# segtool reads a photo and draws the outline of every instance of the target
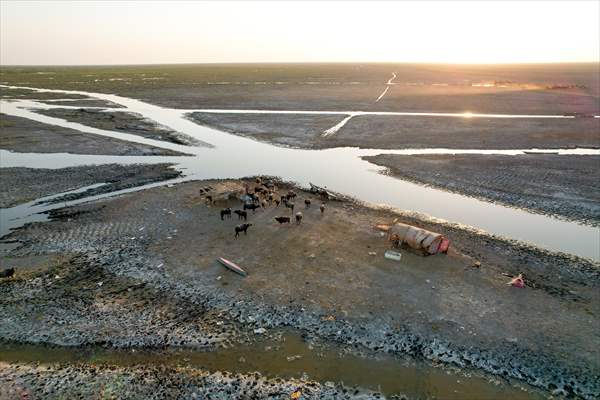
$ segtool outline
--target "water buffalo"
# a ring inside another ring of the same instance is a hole
[[[285,217],[282,216],[278,217],[273,218],[280,224],[286,223],[290,223],[290,217]]]
[[[247,231],[250,226],[252,226],[252,224],[250,223],[245,223],[235,227],[235,235],[236,239],[238,237],[240,232],[244,232],[245,236],[247,233]]]
[[[220,214],[221,220],[224,220],[224,218],[226,215],[228,219],[231,219],[231,215],[232,213],[231,208],[221,209]]]
[[[256,209],[260,208],[260,205],[254,204],[244,204],[243,208],[244,210],[248,210],[249,209],[253,211],[253,213],[254,213]]]
[[[242,219],[247,220],[247,211],[239,210],[235,210],[234,213],[236,213],[238,215],[238,219]]]

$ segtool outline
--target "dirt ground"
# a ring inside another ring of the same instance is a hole
[[[364,158],[369,161],[390,168],[393,176],[414,182],[433,186],[454,192],[515,207],[524,208],[532,211],[587,223],[596,226],[600,225],[600,189],[596,183],[596,176],[600,166],[600,156],[521,155],[517,156],[487,155],[424,155],[406,156],[389,154]]]
[[[0,207],[4,208],[27,202],[42,197],[68,191],[99,183],[106,183],[103,186],[79,193],[66,196],[61,196],[55,201],[65,201],[97,194],[115,191],[152,182],[170,179],[180,176],[180,172],[175,170],[168,164],[142,165],[134,165],[104,164],[106,165],[51,169],[29,168],[0,168]]]
[[[38,122],[28,119],[0,113],[0,148],[7,150],[18,152],[90,154],[115,155],[184,155],[171,150],[158,148],[146,145],[123,141],[116,139],[83,133],[79,131]]]
[[[166,188],[158,188],[73,208],[70,212],[55,212],[51,223],[30,225],[8,236],[24,244],[3,260],[8,265],[15,260],[49,252],[68,253],[85,251],[80,262],[94,266],[81,282],[97,282],[93,293],[71,291],[69,296],[60,295],[72,278],[46,284],[52,275],[71,277],[70,268],[57,266],[41,280],[23,277],[18,270],[16,280],[2,283],[2,326],[13,328],[1,331],[3,339],[67,344],[108,343],[168,344],[173,340],[184,346],[197,342],[188,330],[199,326],[202,339],[213,318],[203,325],[195,322],[197,308],[222,313],[221,319],[243,330],[289,326],[305,331],[308,335],[382,353],[403,354],[513,377],[550,391],[555,390],[587,396],[598,391],[600,336],[598,284],[598,265],[578,258],[548,252],[450,225],[442,225],[381,209],[374,209],[350,202],[328,202],[324,215],[318,210],[319,198],[297,189],[296,210],[303,212],[302,224],[278,224],[273,217],[294,214],[282,207],[271,206],[249,214],[249,234],[234,238],[235,217],[221,221],[218,211],[225,207],[240,208],[241,202],[235,198],[244,188],[242,181],[197,181]],[[94,274],[108,274],[138,281],[166,295],[157,297],[166,302],[171,298],[197,306],[170,314],[149,310],[149,319],[169,328],[174,334],[158,338],[141,329],[128,329],[127,316],[143,305],[116,307],[107,299],[94,303],[94,318],[88,321],[82,296],[97,298],[96,291],[111,293],[110,280]],[[473,268],[470,261],[445,255],[424,258],[404,248],[401,263],[382,257],[389,244],[372,225],[397,219],[447,234],[454,249],[479,259],[481,268]],[[245,279],[223,268],[215,259],[221,256],[233,260],[248,271]],[[508,276],[523,273],[528,284],[525,290],[507,286]],[[50,288],[50,293],[30,304],[24,299],[35,295],[35,284]],[[211,205],[198,191],[209,187],[217,203]],[[87,329],[93,321],[104,321],[107,330]],[[236,330],[224,329],[227,340],[236,340]],[[46,309],[53,318],[49,319],[35,317]],[[278,193],[286,193],[290,187],[280,183]],[[312,198],[311,208],[305,208],[302,200]],[[68,320],[68,324],[56,324],[56,320]],[[61,299],[60,306],[49,299]]]
[[[196,145],[199,143],[189,136],[179,133],[167,127],[162,126],[137,114],[128,112],[100,110],[88,108],[72,109],[55,108],[46,110],[36,110],[38,113],[49,116],[64,119],[70,122],[75,122],[101,129],[112,131],[122,132],[137,135],[151,139],[166,141],[178,144],[189,145]]]

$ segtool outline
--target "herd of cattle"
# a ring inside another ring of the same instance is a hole
[[[251,190],[248,184],[245,188],[245,193],[242,197],[242,208],[233,210],[229,207],[220,210],[220,218],[223,220],[232,218],[232,213],[236,214],[239,220],[247,221],[248,217],[248,210],[252,210],[252,214],[258,209],[264,209],[271,205],[278,207],[282,205],[293,214],[296,204],[292,201],[298,196],[293,190],[289,190],[285,195],[280,195],[277,199],[276,197],[274,184],[270,181],[263,183],[261,179],[257,177],[256,181],[257,185]],[[235,237],[237,238],[241,232],[247,235],[247,230],[254,224],[248,223],[244,223],[235,227]],[[214,204],[213,196],[210,194],[212,188],[208,188],[200,189],[200,193],[206,195],[206,201],[210,204]],[[291,223],[291,216],[278,216],[273,219],[280,224]],[[295,215],[296,224],[300,225],[303,217],[302,212],[298,211]],[[310,208],[312,203],[310,199],[304,199],[305,208]],[[325,209],[325,203],[321,203],[319,212],[324,213]]]

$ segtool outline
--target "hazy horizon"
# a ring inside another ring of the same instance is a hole
[[[0,66],[81,66],[126,65],[332,63],[493,64],[600,63],[600,1],[515,2],[244,2],[66,2],[62,1],[26,2],[3,0],[0,4]]]

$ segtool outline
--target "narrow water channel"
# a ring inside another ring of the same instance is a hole
[[[487,202],[412,183],[381,174],[385,169],[362,160],[361,156],[381,154],[444,154],[465,153],[496,154],[523,154],[523,150],[451,150],[445,149],[403,150],[338,148],[322,150],[308,150],[280,147],[197,125],[186,118],[187,110],[162,108],[141,101],[108,94],[53,90],[52,92],[82,94],[120,104],[127,108],[118,110],[134,112],[210,145],[203,147],[183,146],[120,133],[100,130],[31,112],[32,101],[1,102],[3,112],[82,131],[184,152],[193,156],[187,157],[121,157],[39,154],[2,153],[2,167],[23,166],[46,168],[115,162],[175,162],[186,175],[184,180],[203,179],[236,178],[254,175],[273,175],[306,186],[311,182],[354,197],[368,203],[386,205],[400,209],[413,211],[478,228],[491,233],[526,241],[548,249],[600,260],[600,233],[597,228]],[[561,150],[559,154],[600,154],[600,150],[590,149]],[[525,116],[495,115],[499,118],[571,118],[567,116]],[[54,106],[35,103],[36,108],[49,108]],[[435,117],[446,114],[425,113]],[[399,115],[412,115],[415,113],[393,113]],[[297,110],[288,113],[302,113]],[[469,116],[477,118],[478,113]],[[339,114],[353,113],[340,111]]]
[[[227,371],[235,373],[249,373],[257,371],[267,377],[298,378],[307,375],[309,379],[321,382],[341,382],[348,386],[357,386],[381,392],[385,395],[403,394],[412,399],[430,399],[441,398],[450,400],[483,399],[540,399],[544,397],[537,390],[498,379],[489,380],[479,375],[453,372],[447,369],[428,366],[422,363],[390,357],[366,358],[344,354],[334,347],[310,346],[296,334],[286,333],[280,341],[261,340],[248,345],[208,352],[185,349],[157,350],[120,350],[97,347],[71,348],[4,343],[0,343],[0,362],[19,363],[115,365],[125,367],[153,365],[186,366],[214,371]]]

